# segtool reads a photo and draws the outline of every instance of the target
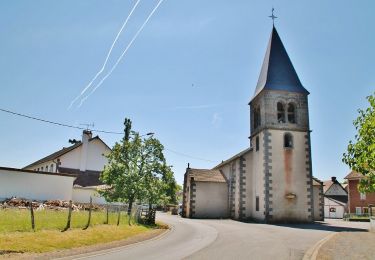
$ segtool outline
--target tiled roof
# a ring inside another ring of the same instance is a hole
[[[362,174],[355,171],[351,171],[345,178],[346,179],[359,179],[364,177]]]
[[[325,193],[331,186],[333,184],[332,180],[326,180],[328,181],[323,181],[323,192]]]
[[[316,177],[312,177],[313,181],[313,185],[318,186],[318,185],[322,185],[323,182],[317,178]]]
[[[79,147],[82,143],[80,142],[77,143],[71,146],[62,148],[62,149],[43,158],[39,160],[24,167],[23,169],[31,167],[35,165],[36,165],[49,161],[53,160],[75,149]]]
[[[217,169],[222,166],[225,165],[238,158],[250,151],[252,150],[252,148],[248,148],[244,150],[228,159],[222,162],[213,168],[213,169]]]
[[[103,184],[99,179],[101,171],[95,171],[87,170],[83,172],[78,169],[74,169],[68,168],[59,167],[58,169],[60,173],[68,174],[69,175],[75,176],[77,177],[73,184],[81,186],[81,187],[94,186],[102,185]]]
[[[283,90],[293,92],[297,92],[307,94],[309,93],[302,85],[296,72],[285,48],[281,40],[275,27],[273,27],[271,35],[266,52],[254,95],[254,97],[258,95],[263,89],[276,90]]]
[[[225,183],[226,181],[225,177],[224,176],[221,172],[220,170],[199,169],[188,168],[187,171],[188,177],[191,178],[191,177],[194,178],[194,181],[203,182],[214,182]]]

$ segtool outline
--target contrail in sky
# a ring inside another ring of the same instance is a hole
[[[104,81],[110,76],[129,49],[132,45],[135,40],[143,29],[159,6],[164,0],[159,0],[158,4],[156,5],[145,21],[140,28],[136,33],[127,46],[121,55],[116,62],[112,67],[110,70],[102,79],[93,89],[91,92],[82,99],[78,108],[82,106],[82,104],[86,101],[89,96],[95,92],[97,88],[101,86]]]
[[[104,70],[105,68],[112,51],[118,39],[133,13],[140,1],[141,0],[137,0],[137,1],[128,15],[121,27],[108,52],[105,60],[103,64],[101,69],[99,70],[95,76],[89,83],[82,91],[71,103],[68,108],[69,110],[77,100],[89,89],[92,84],[97,78]]]

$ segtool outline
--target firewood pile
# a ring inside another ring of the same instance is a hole
[[[48,200],[46,201],[32,201],[32,207],[37,210],[42,210],[46,209],[53,210],[65,210],[69,208],[69,201],[57,200]],[[0,209],[4,208],[17,208],[22,209],[29,208],[30,206],[30,200],[25,199],[21,198],[17,198],[13,198],[7,199],[1,202],[0,203]],[[73,211],[86,210],[90,209],[90,204],[88,203],[72,203],[72,207]],[[104,210],[105,208],[104,206],[93,204],[92,206],[92,210]]]

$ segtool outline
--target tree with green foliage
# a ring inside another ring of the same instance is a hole
[[[353,123],[358,132],[355,136],[355,141],[350,141],[345,154],[344,152],[342,161],[348,165],[353,170],[363,174],[365,177],[359,182],[359,190],[364,193],[375,192],[375,94],[366,97],[370,105],[366,110],[359,109],[358,111],[359,115]]]
[[[100,191],[107,201],[111,202],[115,201],[128,203],[128,215],[130,216],[133,205],[136,201],[141,201],[145,200],[153,204],[163,198],[167,199],[165,176],[169,173],[174,180],[173,171],[167,172],[166,161],[163,152],[164,148],[160,141],[155,138],[151,135],[145,138],[135,131],[131,131],[131,121],[125,118],[124,126],[125,124],[124,137],[120,142],[115,144],[112,150],[107,157],[108,163],[105,168],[100,177],[101,181],[107,185],[106,189]]]

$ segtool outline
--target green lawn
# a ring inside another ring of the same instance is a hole
[[[109,213],[109,225],[104,225],[106,218],[106,211],[92,212],[91,226],[86,230],[81,229],[86,226],[88,217],[88,212],[81,211],[72,213],[71,229],[65,232],[60,232],[66,225],[68,210],[60,211],[48,210],[34,211],[35,217],[36,232],[32,232],[30,218],[30,211],[25,209],[0,209],[0,255],[5,252],[26,252],[39,253],[71,248],[108,242],[125,239],[146,232],[161,232],[154,229],[163,229],[168,227],[160,225],[153,227],[137,224],[133,222],[131,226],[128,225],[128,218],[125,212],[121,213],[120,225],[117,227],[117,213]]]
[[[0,211],[0,233],[18,231],[22,232],[27,231],[32,231],[31,222],[30,211],[26,209],[4,209]],[[44,210],[40,211],[34,211],[35,225],[36,230],[44,230],[57,229],[62,230],[66,226],[68,213],[67,210],[60,211],[50,210]],[[88,211],[78,211],[76,212],[72,211],[71,228],[82,228],[86,226],[88,218]],[[106,216],[105,211],[92,211],[91,225],[105,224]],[[109,213],[109,224],[117,224],[117,213]],[[121,216],[120,223],[124,224],[128,224],[128,218],[125,212],[121,212]]]

